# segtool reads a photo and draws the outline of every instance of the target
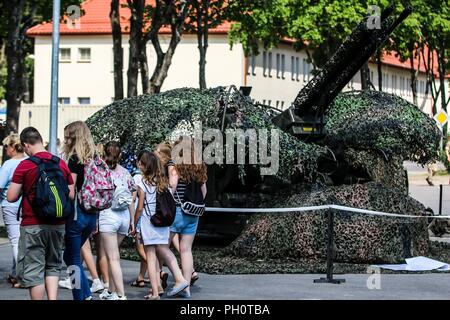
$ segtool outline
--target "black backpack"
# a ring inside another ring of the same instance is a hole
[[[69,190],[67,182],[59,165],[60,158],[53,156],[49,161],[44,161],[37,157],[33,156],[28,159],[37,165],[37,178],[35,186],[35,196],[31,204],[33,212],[35,215],[41,218],[52,221],[62,221],[72,215],[74,207],[74,203],[69,199]],[[29,201],[28,197],[24,194],[23,198]]]
[[[175,219],[176,213],[176,203],[169,189],[166,189],[161,193],[157,191],[156,196],[156,207],[155,214],[151,216],[150,220],[153,225],[157,227],[167,227],[172,225]]]
[[[167,188],[162,192],[157,191],[159,190],[155,190],[156,194],[156,204],[155,213],[152,215],[150,215],[150,220],[152,224],[156,227],[167,227],[172,225],[175,219],[176,213],[176,203],[169,189]],[[147,211],[148,205],[145,194],[144,201],[144,210]],[[147,193],[150,193],[144,181],[142,179],[142,183]]]
[[[205,211],[205,203],[201,187],[203,185],[196,181],[192,180],[186,185],[183,201],[179,201],[181,206],[182,212],[186,214],[197,216],[202,216]]]

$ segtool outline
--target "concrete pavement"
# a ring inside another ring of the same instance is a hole
[[[258,300],[262,299],[291,300],[304,299],[308,300],[339,299],[395,300],[400,299],[450,299],[450,274],[430,273],[432,274],[381,274],[378,279],[368,274],[350,274],[334,276],[338,278],[345,278],[346,282],[342,284],[314,284],[312,280],[325,276],[316,274],[277,274],[255,275],[214,275],[200,274],[200,278],[192,288],[192,300]],[[8,273],[11,259],[9,245],[0,245],[0,300],[14,300],[29,299],[28,290],[22,289],[12,289],[5,279]],[[122,265],[126,287],[126,294],[129,300],[142,300],[149,288],[135,288],[128,285],[136,276],[138,269],[138,262],[122,260]],[[60,300],[72,300],[70,289],[60,289],[58,295]],[[369,289],[367,285],[368,281],[373,289]],[[173,284],[169,278],[169,287]],[[96,293],[93,298],[99,299]]]

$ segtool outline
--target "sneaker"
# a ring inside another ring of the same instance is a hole
[[[127,297],[125,295],[121,296],[117,296],[119,295],[115,292],[114,292],[106,299],[104,300],[127,300]]]
[[[102,293],[99,294],[99,298],[102,300],[110,300],[110,298],[112,295],[113,294],[106,289],[104,289]]]
[[[100,279],[95,279],[93,282],[91,287],[90,290],[93,293],[97,293],[104,290],[105,288]]]
[[[191,297],[190,292],[188,292],[184,290],[180,291],[177,295],[178,297],[187,299]]]
[[[70,277],[67,278],[63,280],[60,280],[58,283],[60,287],[67,289],[72,289],[72,285]]]

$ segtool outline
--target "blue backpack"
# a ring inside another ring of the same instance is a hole
[[[33,156],[28,159],[37,165],[37,178],[35,186],[35,196],[31,204],[33,212],[37,217],[52,221],[62,221],[72,215],[74,208],[74,202],[69,197],[69,190],[67,182],[59,165],[60,158],[53,156],[49,161],[44,161],[37,157]],[[29,200],[26,194],[24,194],[23,199]]]

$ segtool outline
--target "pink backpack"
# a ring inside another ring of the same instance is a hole
[[[84,182],[81,189],[78,193],[78,201],[86,211],[99,211],[110,208],[112,204],[115,186],[112,179],[110,170],[105,162],[100,157],[96,156],[94,158],[87,161],[84,166]]]

